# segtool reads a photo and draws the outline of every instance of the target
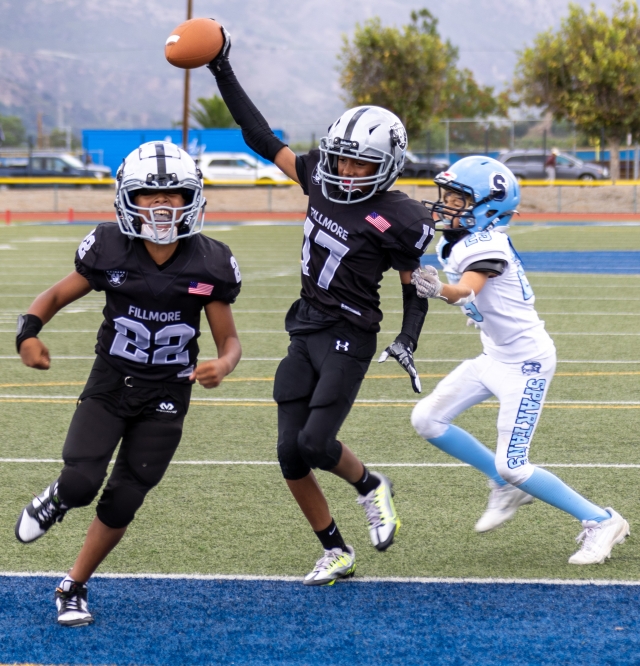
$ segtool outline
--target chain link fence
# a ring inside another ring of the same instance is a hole
[[[468,155],[484,154],[496,158],[509,151],[523,151],[547,154],[554,148],[565,154],[602,167],[609,167],[610,155],[606,147],[606,138],[603,131],[599,137],[588,137],[578,132],[574,126],[568,123],[553,122],[549,119],[515,120],[498,118],[485,120],[465,119],[450,119],[433,122],[421,136],[410,142],[410,149],[421,161],[444,160],[449,164]],[[638,160],[640,156],[640,145],[629,136],[626,145],[621,147],[620,158],[620,178],[638,180]]]

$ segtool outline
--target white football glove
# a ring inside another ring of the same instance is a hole
[[[438,276],[438,272],[436,268],[430,265],[426,265],[414,270],[411,276],[411,283],[416,286],[417,295],[421,298],[436,298],[441,296],[443,286]]]

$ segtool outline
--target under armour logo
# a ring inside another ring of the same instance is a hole
[[[339,340],[336,340],[335,350],[337,351],[348,352],[350,343],[349,341],[344,341],[344,342],[338,339]]]

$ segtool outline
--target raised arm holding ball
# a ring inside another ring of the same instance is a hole
[[[403,297],[402,331],[383,353],[380,360],[393,356],[410,375],[413,390],[420,393],[420,382],[412,359],[427,311],[427,299],[419,298],[410,278],[433,235],[433,222],[424,207],[399,191],[388,191],[403,170],[407,141],[404,125],[393,113],[374,105],[349,109],[332,124],[318,149],[297,157],[276,135],[238,82],[229,61],[230,37],[223,27],[224,42],[219,54],[208,66],[215,77],[222,96],[250,149],[273,163],[300,186],[309,198],[302,251],[301,295],[286,314],[285,327],[292,342],[275,375],[274,396],[278,406],[278,456],[285,481],[326,552],[303,581],[307,585],[332,585],[336,579],[353,575],[355,568],[355,550],[346,544],[331,515],[328,504],[312,470],[317,468],[333,473],[353,485],[364,508],[373,545],[381,552],[391,545],[400,526],[392,498],[392,484],[384,475],[369,471],[347,446],[335,438],[350,410],[374,354],[381,320],[379,285],[384,273],[391,268],[399,271]]]

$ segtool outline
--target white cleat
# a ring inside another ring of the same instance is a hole
[[[355,550],[347,544],[345,552],[340,548],[334,548],[329,550],[325,550],[324,555],[317,561],[313,571],[306,575],[303,580],[304,585],[311,586],[333,585],[337,579],[351,577],[354,575],[356,567],[355,558]]]
[[[62,626],[77,627],[89,625],[94,621],[93,617],[88,610],[87,597],[87,585],[63,580],[61,584],[56,590],[56,604],[58,612],[58,623]]]
[[[491,489],[487,508],[475,525],[475,531],[482,533],[495,529],[514,517],[519,507],[526,504],[530,504],[535,500],[532,496],[510,484],[500,486],[491,479],[488,484]]]
[[[21,543],[29,543],[43,536],[55,522],[61,522],[68,509],[60,500],[57,494],[58,483],[56,480],[38,496],[33,499],[23,510],[15,526],[15,536]]]
[[[401,522],[397,515],[393,500],[393,485],[387,477],[376,472],[369,473],[380,480],[379,486],[365,496],[359,496],[357,500],[359,504],[363,505],[369,525],[369,530],[371,541],[375,548],[382,551],[389,547],[393,542],[395,536],[401,526]]]
[[[623,543],[630,534],[629,524],[623,517],[611,508],[604,509],[610,514],[611,518],[600,522],[592,521],[582,521],[583,529],[576,539],[578,543],[582,542],[581,548],[569,558],[568,563],[582,565],[605,563],[606,559],[610,557],[613,546]]]

